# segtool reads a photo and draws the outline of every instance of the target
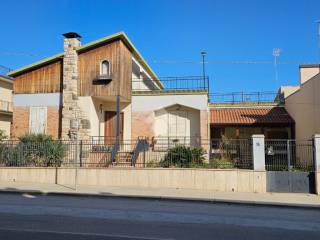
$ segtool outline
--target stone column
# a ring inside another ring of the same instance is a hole
[[[253,155],[253,169],[257,171],[265,171],[265,148],[264,135],[252,135],[252,139]]]
[[[320,195],[320,134],[315,134],[313,138],[314,144],[314,154],[315,176],[316,193],[319,195]]]
[[[80,41],[80,35],[71,32],[63,34],[64,38],[64,47],[63,70],[63,96],[62,119],[62,130],[61,135],[62,139],[67,139],[76,140],[77,131],[79,135],[79,139],[85,139],[89,137],[89,133],[90,123],[85,117],[85,113],[82,112],[79,106],[78,99],[78,86],[79,82],[78,63],[78,54],[76,50],[81,44]]]

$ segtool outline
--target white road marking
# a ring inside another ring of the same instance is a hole
[[[65,231],[57,231],[45,230],[29,229],[25,229],[7,228],[0,228],[0,231],[8,231],[21,232],[40,233],[59,234],[73,235],[78,236],[86,236],[105,237],[112,237],[130,239],[135,238],[133,239],[150,240],[173,240],[170,238],[162,238],[146,237],[140,236],[126,235],[110,234],[90,233],[73,232]]]

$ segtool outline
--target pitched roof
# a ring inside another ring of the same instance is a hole
[[[102,44],[110,42],[118,39],[122,40],[132,53],[133,55],[146,70],[153,80],[162,88],[164,88],[162,84],[159,80],[157,76],[145,60],[140,53],[135,47],[128,37],[124,32],[119,32],[114,34],[97,40],[81,46],[77,48],[78,53],[79,52],[87,50],[101,45]],[[63,57],[64,53],[62,52],[47,58],[41,60],[12,71],[8,73],[8,75],[13,77],[19,74],[29,70],[33,68],[39,67],[41,66],[57,60]]]
[[[261,124],[284,123],[290,124],[295,123],[293,119],[283,107],[274,107],[272,108],[233,108],[215,109],[211,109],[210,114],[210,123],[213,124],[221,124],[221,125],[225,124],[244,125]]]

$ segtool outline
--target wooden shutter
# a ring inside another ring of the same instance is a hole
[[[183,137],[190,136],[190,120],[188,117],[188,113],[184,111],[172,111],[167,114],[169,114],[168,119],[168,135],[171,137]]]
[[[41,133],[45,134],[46,133],[47,123],[47,108],[45,107],[30,107],[29,119],[29,132],[32,133],[36,134]]]

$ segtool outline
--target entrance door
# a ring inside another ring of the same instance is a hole
[[[117,124],[116,117],[116,112],[114,111],[106,111],[105,114],[105,129],[104,133],[105,139],[105,144],[113,144],[115,143],[116,135],[116,128]],[[123,133],[124,121],[124,117],[123,113],[120,113],[120,141],[124,140],[123,139]]]

